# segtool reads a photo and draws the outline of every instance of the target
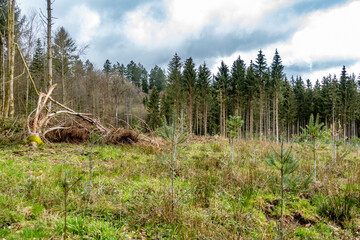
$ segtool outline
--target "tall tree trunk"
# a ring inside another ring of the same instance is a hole
[[[262,87],[260,87],[259,100],[259,136],[262,141],[263,133],[263,92]]]
[[[207,108],[208,108],[206,100],[204,98],[204,117],[203,115],[204,121],[204,134],[206,137],[207,133],[207,110],[208,112]]]
[[[273,139],[276,135],[276,111],[275,107],[276,103],[276,98],[274,95],[273,100],[273,112],[272,110],[273,115],[272,124],[272,133]]]
[[[4,109],[4,117],[5,119],[9,117],[12,118],[14,115],[14,68],[15,52],[14,35],[14,31],[15,9],[15,0],[10,1],[10,0],[7,1],[8,7],[8,73],[7,82],[6,99]]]
[[[224,132],[223,125],[223,111],[222,107],[223,109],[222,98],[222,94],[220,91],[220,133],[222,136]]]
[[[6,90],[5,92],[6,86],[6,82],[5,65],[5,40],[2,34],[1,35],[1,71],[2,89],[2,98],[1,111],[2,117],[4,112],[4,107],[6,99]]]
[[[189,91],[188,106],[188,122],[189,134],[192,135],[193,133],[193,120],[192,122],[193,118],[193,94],[192,90]]]
[[[253,137],[253,132],[254,134],[253,127],[253,104],[251,99],[249,104],[250,104],[249,108],[250,106],[249,118],[249,122],[250,126],[249,130],[250,134],[250,138],[252,141]]]
[[[276,129],[276,141],[278,144],[279,140],[279,116],[278,112],[279,114],[279,108],[278,110],[279,104],[279,99],[278,92],[276,92],[275,95],[275,113]]]
[[[52,11],[51,6],[52,2],[51,0],[47,0],[47,55],[48,65],[47,84],[47,88],[49,89],[53,84],[52,57],[52,37],[51,33],[52,25]],[[48,111],[50,114],[51,110],[51,101],[49,101],[48,104]],[[62,103],[65,104],[65,102]]]
[[[227,135],[226,119],[226,102],[224,97],[223,106],[223,132],[224,130],[223,136],[226,137]]]

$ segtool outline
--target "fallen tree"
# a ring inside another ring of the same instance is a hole
[[[43,143],[43,141],[57,142],[78,143],[89,141],[92,136],[97,136],[99,141],[109,144],[130,144],[138,142],[138,134],[132,130],[119,128],[115,129],[108,128],[101,124],[98,119],[91,117],[91,114],[85,113],[79,113],[55,100],[50,96],[57,84],[53,84],[49,89],[47,93],[39,93],[39,97],[36,109],[28,116],[27,123],[28,132],[26,135],[26,141],[33,146],[36,146]],[[48,100],[56,105],[55,111],[48,113],[44,109],[46,108]],[[65,115],[65,120],[59,121],[57,117],[60,115]]]

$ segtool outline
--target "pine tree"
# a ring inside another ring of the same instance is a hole
[[[166,86],[166,77],[164,72],[160,67],[156,65],[153,69],[151,69],[149,76],[149,88],[152,89],[154,85],[155,86],[156,86],[158,91],[160,92],[164,90]]]
[[[247,69],[246,80],[245,78],[246,81],[244,85],[244,92],[246,97],[248,108],[247,118],[248,120],[247,127],[247,131],[250,138],[251,139],[253,139],[254,127],[253,129],[254,120],[253,113],[254,97],[257,87],[254,65],[252,61],[251,60],[249,68]]]
[[[186,60],[184,64],[183,77],[183,88],[185,92],[187,100],[187,124],[189,131],[190,134],[194,133],[193,132],[193,111],[195,94],[195,90],[196,74],[195,65],[191,57]]]
[[[243,92],[246,79],[246,66],[243,60],[239,56],[234,62],[231,69],[231,84],[230,82],[231,88],[230,92],[231,91],[230,95],[233,100],[231,101],[232,109],[232,115],[235,115],[236,111],[238,113],[240,118],[241,118],[242,114],[242,105],[244,92]],[[241,135],[241,131],[239,131],[239,135]]]
[[[226,136],[226,122],[228,109],[226,108],[228,107],[227,103],[229,100],[227,95],[230,86],[229,83],[230,78],[228,66],[222,61],[220,67],[218,68],[218,72],[215,78],[214,86],[217,91],[218,95],[218,99],[220,108],[219,121],[220,119],[220,132],[222,136]]]
[[[178,117],[184,117],[182,116],[183,110],[183,98],[182,93],[183,95],[182,73],[182,66],[181,59],[176,52],[174,56],[171,60],[168,66],[168,88],[167,86],[168,96],[169,96],[174,107],[173,106],[175,116],[173,117],[178,120]]]
[[[271,67],[271,86],[273,90],[273,106],[274,112],[273,119],[275,123],[275,130],[274,128],[276,140],[278,143],[279,137],[279,96],[281,92],[281,88],[283,84],[284,73],[283,72],[284,67],[282,64],[281,58],[276,48],[275,53]]]
[[[36,83],[37,87],[40,91],[45,92],[46,87],[45,83],[44,68],[44,64],[45,56],[44,51],[40,38],[38,38],[36,42],[35,51],[34,55],[29,67],[32,77]],[[29,92],[29,106],[26,106],[27,110],[30,110],[34,108],[37,100],[37,97],[35,92],[33,88],[31,88]]]
[[[265,56],[262,52],[262,50],[259,50],[259,52],[257,56],[256,62],[254,65],[255,74],[257,82],[259,95],[259,125],[260,137],[262,140],[263,132],[263,111],[264,97],[265,85],[267,76],[267,72],[268,70]]]
[[[290,141],[290,129],[291,125],[295,123],[298,112],[297,113],[297,108],[296,97],[294,92],[289,82],[285,80],[284,93],[283,92],[284,100],[282,103],[282,109],[281,113],[286,125],[287,133],[287,140]]]
[[[199,66],[198,70],[197,87],[198,90],[197,93],[200,99],[201,104],[202,106],[203,126],[204,132],[203,130],[204,135],[207,135],[208,117],[208,105],[209,107],[208,101],[211,94],[210,89],[211,72],[210,71],[207,66],[205,62],[203,64]]]
[[[142,91],[145,93],[149,93],[149,87],[148,78],[148,74],[145,68],[143,68],[141,74],[141,83]]]
[[[64,28],[65,27],[60,27],[55,34],[53,49],[54,47],[54,68],[60,79],[61,84],[62,88],[62,100],[64,104],[67,99],[67,92],[68,86],[66,86],[66,79],[72,74],[71,70],[73,66],[78,58],[78,56],[76,53],[77,47],[75,41],[71,38],[69,34]]]
[[[160,108],[160,98],[159,93],[156,87],[154,86],[151,91],[148,103],[147,104],[147,113],[148,111],[147,119],[147,123],[153,130],[159,127],[161,123]]]

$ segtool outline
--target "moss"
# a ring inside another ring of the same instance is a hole
[[[41,138],[35,135],[31,135],[27,137],[25,141],[27,142],[25,143],[36,143],[37,146],[42,146],[44,144],[41,139]]]

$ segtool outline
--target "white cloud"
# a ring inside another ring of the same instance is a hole
[[[165,0],[163,7],[165,11],[164,19],[158,19],[154,18],[152,13],[153,9],[160,6],[159,3],[150,3],[139,7],[134,11],[127,13],[124,18],[124,29],[123,33],[136,44],[143,47],[154,48],[162,48],[178,46],[186,41],[197,37],[205,27],[212,27],[213,31],[218,34],[222,34],[237,31],[239,33],[253,27],[268,13],[276,9],[295,1],[293,0],[274,0],[270,1],[264,0],[243,1],[224,0],[220,1],[214,0]]]
[[[352,1],[344,5],[336,7],[323,11],[317,11],[310,14],[301,20],[301,25],[299,29],[288,42],[277,42],[265,47],[263,50],[267,58],[268,64],[271,63],[276,47],[277,48],[285,65],[290,65],[300,63],[308,64],[310,69],[312,64],[317,61],[325,61],[335,60],[340,61],[346,59],[359,59],[357,63],[352,66],[348,66],[348,73],[357,73],[360,71],[360,46],[359,42],[360,38],[360,29],[355,25],[360,22],[360,1]],[[248,63],[251,59],[255,60],[257,55],[258,50],[245,52],[237,52],[229,56],[216,59],[218,65],[223,58],[225,63],[231,66],[232,62],[240,55]],[[330,73],[339,75],[342,65],[338,67],[330,68],[303,74],[303,78],[309,78],[313,81],[319,80]],[[215,65],[212,70],[218,70]]]
[[[85,5],[77,5],[71,8],[64,20],[63,23],[71,28],[70,30],[79,44],[84,44],[89,43],[89,41],[98,34],[98,28],[100,25],[101,20],[100,15],[96,12],[90,9]]]

